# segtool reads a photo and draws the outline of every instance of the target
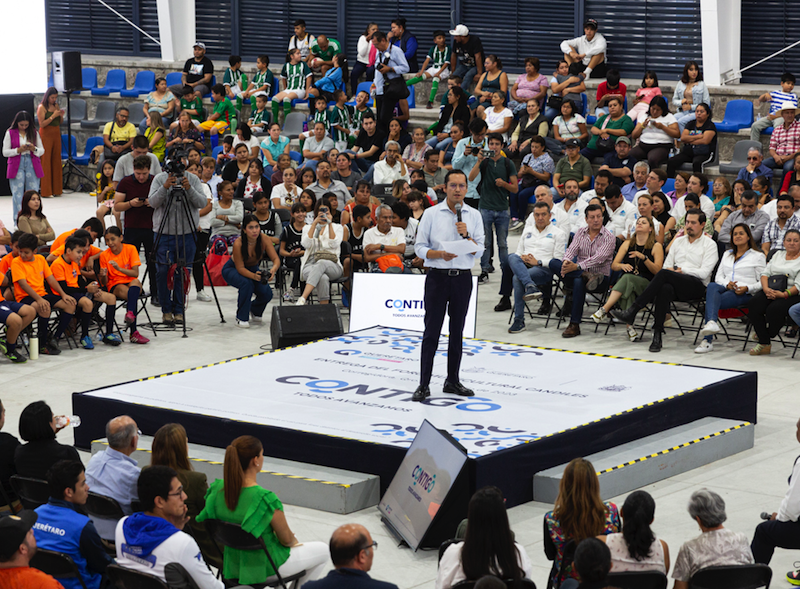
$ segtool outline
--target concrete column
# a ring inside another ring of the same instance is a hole
[[[701,0],[701,13],[703,64],[704,79],[708,86],[722,86],[722,75],[729,70],[737,71],[741,66],[740,62],[741,16],[741,0]]]
[[[195,0],[157,0],[160,39],[161,43],[161,56],[163,61],[184,61],[193,56],[193,45],[196,41]]]

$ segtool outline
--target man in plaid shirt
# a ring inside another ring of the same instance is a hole
[[[774,127],[769,146],[770,157],[764,160],[763,164],[768,167],[773,168],[783,167],[784,173],[791,173],[794,165],[794,159],[800,152],[800,121],[795,119],[797,105],[787,100],[781,106],[780,112],[784,124]]]
[[[567,289],[572,289],[570,322],[561,337],[570,338],[580,335],[580,324],[587,291],[592,292],[602,292],[609,287],[611,265],[615,248],[615,236],[603,226],[603,210],[598,204],[589,204],[585,210],[587,226],[577,230],[560,266],[556,260],[551,261],[551,269],[560,273]],[[568,296],[565,303],[565,310],[571,300]]]

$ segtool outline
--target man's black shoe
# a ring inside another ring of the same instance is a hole
[[[417,402],[422,402],[426,398],[430,396],[430,391],[429,386],[425,385],[419,385],[415,391],[412,396],[412,401]]]
[[[474,391],[469,389],[459,382],[454,383],[446,380],[443,386],[443,393],[449,393],[456,394],[461,396],[470,397],[474,396]]]
[[[503,296],[499,302],[494,308],[494,312],[500,312],[512,309],[512,307],[509,296]]]
[[[652,342],[649,348],[649,351],[655,353],[660,352],[662,348],[662,336],[660,332],[655,332],[653,338]]]
[[[543,302],[537,311],[537,315],[542,316],[548,315],[550,312],[551,307],[551,303],[549,302]]]
[[[638,314],[639,309],[634,306],[630,306],[627,310],[623,311],[617,309],[610,311],[611,316],[615,319],[621,322],[626,325],[633,325],[637,314]]]
[[[559,312],[559,316],[563,318],[570,317],[572,312],[572,298],[566,298],[564,304]]]

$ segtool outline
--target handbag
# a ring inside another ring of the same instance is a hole
[[[560,111],[563,101],[563,97],[553,95],[548,98],[546,105],[548,107]]]
[[[781,291],[786,291],[788,287],[788,275],[784,274],[777,275],[773,275],[768,277],[768,281],[767,285],[769,289]]]
[[[404,78],[401,75],[394,78],[385,78],[385,87],[384,94],[390,94],[399,99],[405,99],[409,97],[410,93],[409,89],[405,82]]]
[[[329,252],[319,251],[312,254],[309,258],[308,263],[313,264],[323,260],[332,262],[337,263],[338,259],[336,255]]]
[[[227,286],[227,282],[222,275],[222,270],[225,265],[231,256],[227,254],[222,255],[211,253],[206,257],[206,265],[208,269],[208,273],[204,273],[204,286]]]
[[[596,149],[603,151],[611,151],[615,146],[616,140],[616,136],[610,135],[605,139],[600,136],[596,142]],[[610,119],[610,115],[606,115],[601,130],[605,130],[607,124]]]
[[[104,158],[109,159],[115,160],[125,154],[131,151],[131,149],[125,150],[119,153],[114,153],[110,147],[104,146]],[[129,142],[124,140],[120,141],[114,141],[110,142],[115,146],[124,145]],[[115,125],[115,121],[112,121],[111,131],[110,129],[109,137],[113,136],[113,130]]]

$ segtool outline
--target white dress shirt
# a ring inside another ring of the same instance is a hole
[[[574,233],[580,226],[580,221],[583,219],[585,223],[585,210],[589,203],[583,201],[579,198],[572,206],[568,212],[564,206],[567,201],[567,199],[562,200],[554,206],[554,210],[559,209],[569,218],[569,232]]]
[[[534,224],[526,224],[516,250],[516,255],[521,256],[531,254],[546,267],[552,258],[563,260],[567,245],[568,234],[563,231],[554,225],[549,224],[540,232]]]
[[[766,267],[766,256],[760,251],[749,249],[739,260],[734,262],[734,255],[732,250],[727,250],[723,255],[715,277],[715,282],[724,287],[730,282],[736,283],[738,287],[744,286],[748,288],[747,294],[755,294],[762,289],[760,278],[762,273]]]
[[[701,280],[706,287],[710,281],[711,274],[718,260],[718,251],[716,243],[704,233],[700,237],[690,244],[688,236],[684,235],[674,240],[671,245],[663,266],[665,269],[680,268],[683,274],[693,276]]]
[[[786,522],[791,521],[797,521],[800,516],[800,485],[796,484],[800,481],[800,460],[797,460],[794,464],[789,486],[778,510],[776,520]]]
[[[446,200],[426,210],[420,221],[415,246],[416,255],[424,260],[424,266],[428,268],[449,269],[471,269],[474,265],[475,259],[480,257],[484,250],[484,227],[482,217],[478,210],[464,203],[461,213],[462,221],[466,224],[469,237],[478,245],[476,253],[460,255],[448,261],[441,258],[427,259],[428,250],[443,250],[442,242],[461,240],[463,236],[458,233],[456,227],[457,218],[455,213],[451,211]]]
[[[702,210],[708,219],[713,219],[715,212],[715,207],[713,201],[705,195],[701,195],[699,198],[701,211]],[[685,200],[685,195],[684,197],[679,198],[674,207],[671,209],[670,214],[678,221],[682,219],[686,213]]]
[[[630,222],[635,222],[636,215],[638,214],[638,209],[632,202],[622,199],[622,204],[613,212],[611,206],[607,204],[607,210],[611,219],[609,224],[606,227],[616,236],[627,235],[627,229]]]
[[[391,184],[398,179],[409,180],[409,171],[407,166],[405,176],[401,172],[402,162],[398,159],[393,166],[389,166],[385,159],[375,163],[374,167],[373,180],[373,184]]]

